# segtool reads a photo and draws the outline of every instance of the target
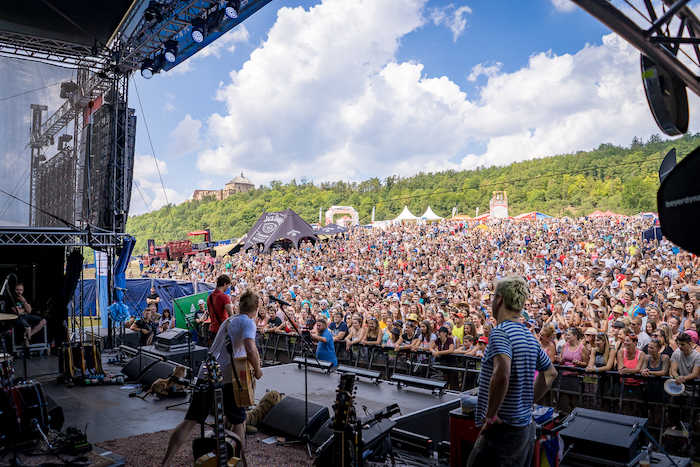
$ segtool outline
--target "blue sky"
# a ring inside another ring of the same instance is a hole
[[[146,80],[135,72],[130,91],[130,103],[138,117],[135,172],[130,215],[137,215],[163,206],[166,198],[177,205],[190,197],[195,189],[218,189],[242,171],[256,186],[276,180],[352,181],[451,169],[462,170],[596,148],[602,142],[628,146],[635,135],[644,139],[660,133],[648,109],[639,72],[639,52],[568,0],[328,0],[314,1],[274,0],[233,30],[177,67]],[[697,132],[698,98],[691,94],[691,132]],[[159,181],[158,167],[166,190]],[[620,0],[613,3],[628,9]]]

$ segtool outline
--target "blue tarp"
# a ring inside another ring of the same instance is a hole
[[[146,305],[146,299],[150,292],[152,280],[160,299],[159,312],[166,308],[173,310],[172,299],[191,295],[195,293],[194,283],[163,279],[126,279],[125,284],[127,290],[124,294],[124,302],[132,316],[139,316]],[[96,310],[95,279],[86,279],[76,287],[74,298],[74,312],[80,315],[80,297],[82,287],[83,301],[83,316],[95,316]],[[197,283],[197,293],[214,291],[215,284]]]

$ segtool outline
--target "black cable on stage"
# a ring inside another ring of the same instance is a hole
[[[15,95],[9,96],[2,98],[0,98],[0,102],[22,96],[31,93],[35,92],[54,86],[61,84],[62,84],[63,81],[59,82],[48,85],[35,89],[28,91],[23,92]]]

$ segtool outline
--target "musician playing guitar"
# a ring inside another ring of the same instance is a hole
[[[11,306],[11,311],[18,315],[19,319],[13,321],[14,332],[23,337],[23,342],[25,354],[29,357],[28,347],[32,336],[41,330],[46,324],[46,320],[38,316],[31,314],[33,308],[24,297],[24,284],[18,283],[14,288],[12,305]]]
[[[231,355],[227,349],[227,342],[229,338],[233,357],[246,357],[253,369],[254,377],[259,380],[262,376],[261,361],[255,344],[256,326],[253,320],[257,314],[259,299],[257,294],[250,289],[246,289],[240,296],[240,313],[227,318],[222,324],[210,349],[211,356],[216,359],[224,376],[223,383],[224,412],[229,422],[233,424],[233,432],[240,438],[243,450],[245,446],[245,420],[246,416],[245,407],[237,407],[233,393],[233,379]],[[175,455],[186,439],[189,433],[197,422],[203,422],[213,405],[213,390],[209,388],[205,391],[195,390],[189,408],[184,420],[173,430],[162,466],[168,467]],[[198,387],[205,378],[205,365],[201,366],[197,380]]]

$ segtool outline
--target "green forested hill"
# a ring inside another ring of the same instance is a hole
[[[476,207],[483,213],[489,210],[489,201],[494,190],[507,190],[511,216],[535,210],[554,216],[587,214],[596,209],[632,214],[642,211],[656,211],[656,192],[658,188],[658,167],[668,151],[675,147],[680,160],[699,145],[700,133],[667,142],[654,134],[646,144],[635,138],[628,149],[604,143],[594,150],[515,163],[504,167],[493,167],[457,172],[421,173],[408,177],[391,176],[383,180],[373,178],[359,183],[342,181],[319,183],[308,182],[303,176],[286,184],[276,181],[241,195],[235,195],[221,201],[194,201],[175,206],[169,205],[151,213],[129,218],[126,231],[137,238],[136,253],[144,252],[147,238],[156,238],[156,243],[185,238],[187,232],[210,227],[214,241],[242,236],[264,211],[275,211],[291,208],[310,223],[318,222],[319,206],[324,211],[332,205],[352,205],[359,211],[362,223],[370,223],[372,206],[376,206],[376,221],[395,218],[406,204],[415,215],[421,215],[429,204],[437,215],[449,217],[454,206],[459,204],[459,213],[474,216]]]

